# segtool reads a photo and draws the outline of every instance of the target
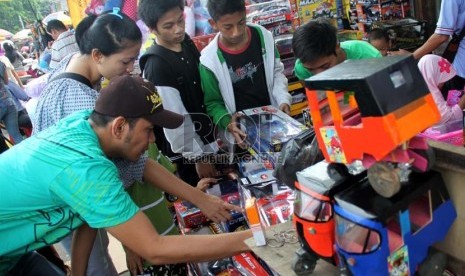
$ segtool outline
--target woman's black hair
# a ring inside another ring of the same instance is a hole
[[[113,11],[104,13],[98,16],[91,15],[83,19],[76,28],[75,33],[76,40],[81,54],[91,54],[93,49],[98,49],[104,56],[108,56],[117,53],[121,51],[133,43],[140,43],[142,40],[142,34],[139,28],[133,20],[126,15],[118,11]]]
[[[9,60],[12,64],[16,61],[17,56],[17,52],[16,48],[12,45],[8,43],[3,43],[3,45],[2,45],[5,51],[5,55]]]

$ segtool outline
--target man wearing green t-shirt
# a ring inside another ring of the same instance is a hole
[[[379,51],[368,42],[355,40],[351,41],[347,41],[339,43],[337,40],[337,29],[326,19],[320,18],[316,20],[313,20],[298,28],[294,34],[292,44],[294,54],[297,59],[294,68],[295,75],[300,79],[303,80],[328,69],[349,59],[359,59],[378,58],[382,57]]]
[[[252,236],[250,231],[223,235],[203,236],[161,236],[124,190],[116,166],[108,158],[120,158],[135,162],[147,149],[149,144],[154,142],[153,124],[168,128],[176,128],[184,121],[181,115],[164,110],[159,96],[153,84],[139,77],[126,76],[115,77],[106,88],[102,89],[93,111],[88,110],[76,112],[61,120],[55,125],[29,138],[0,155],[0,174],[3,180],[0,189],[0,275],[53,275],[62,275],[33,251],[39,248],[56,243],[75,229],[74,243],[78,249],[73,248],[72,267],[76,265],[84,269],[72,275],[84,275],[86,269],[76,263],[86,263],[96,232],[88,227],[104,228],[127,247],[148,261],[154,264],[193,262],[217,259],[249,250],[242,241]],[[179,180],[167,170],[156,170],[158,177],[172,184]],[[196,188],[188,186],[192,193]]]

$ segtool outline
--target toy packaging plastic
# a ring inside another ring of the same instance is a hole
[[[256,108],[244,110],[242,112],[245,116],[241,117],[241,123],[247,135],[247,141],[255,151],[259,154],[263,153],[276,152],[280,151],[284,143],[296,136],[306,129],[306,127],[285,113],[272,106],[264,106]]]
[[[248,221],[249,226],[252,231],[256,246],[262,246],[266,245],[266,239],[264,229],[262,224],[261,223],[260,217],[256,203],[256,199],[254,198],[248,198],[245,203],[246,216]]]
[[[290,220],[294,210],[294,202],[295,198],[293,192],[289,191],[280,194],[271,196],[258,199],[256,203],[258,209],[260,213],[260,217],[262,222],[265,226],[269,226],[283,223]]]
[[[278,36],[295,32],[294,31],[294,19],[298,15],[294,13],[288,0],[274,0],[276,1],[271,1],[253,4],[246,6],[247,22],[252,23],[258,24],[264,27],[270,31],[274,36]]]

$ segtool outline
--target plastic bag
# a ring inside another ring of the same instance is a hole
[[[276,178],[294,190],[295,183],[297,179],[296,172],[300,171],[324,159],[323,156],[319,148],[316,140],[314,130],[309,130],[288,141],[282,149],[279,162],[276,162],[273,174]]]

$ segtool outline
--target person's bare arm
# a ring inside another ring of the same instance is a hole
[[[123,244],[148,261],[154,264],[161,264],[191,262],[201,262],[218,259],[238,254],[250,250],[244,242],[245,239],[252,237],[252,234],[250,230],[232,233],[213,235],[193,235],[183,236],[179,235],[169,236],[160,236],[156,231],[148,219],[142,212],[138,212],[135,216],[128,221],[119,225],[108,228],[106,230]]]
[[[72,241],[71,266],[71,275],[76,276],[85,276],[86,274],[88,262],[95,239],[97,233],[97,229],[90,228],[87,224],[84,224],[74,232]]]
[[[241,208],[228,203],[215,196],[204,193],[200,190],[186,183],[171,173],[162,166],[152,159],[148,159],[144,169],[144,181],[145,181],[163,190],[164,191],[177,196],[194,204],[210,219],[216,222],[225,221],[231,218],[230,214],[230,210],[241,211]]]
[[[430,53],[439,47],[442,43],[446,42],[449,38],[449,36],[447,35],[438,34],[434,33],[421,47],[414,51],[413,56],[415,59],[419,59],[425,55]]]

